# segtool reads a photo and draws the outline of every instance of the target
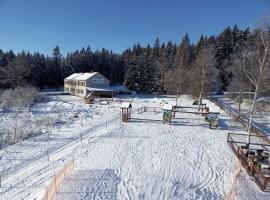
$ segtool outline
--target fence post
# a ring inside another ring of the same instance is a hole
[[[252,163],[250,166],[250,170],[252,177],[253,175],[253,169],[254,167]]]
[[[54,183],[55,187],[55,193],[57,193],[57,189],[56,180],[55,173],[54,175],[54,181],[55,185]]]
[[[66,165],[65,163],[64,170],[64,179],[66,179]]]
[[[47,150],[47,159],[49,163],[49,150]]]
[[[80,116],[80,124],[82,127],[82,116]]]
[[[265,176],[263,183],[263,190],[266,190],[267,182],[267,178]]]
[[[81,132],[80,135],[81,145],[83,145],[83,134]]]

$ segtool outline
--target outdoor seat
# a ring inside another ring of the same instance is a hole
[[[267,151],[263,151],[262,154],[263,157],[269,157],[269,153]]]
[[[256,154],[256,151],[254,150],[248,150],[248,155],[253,156],[257,155]]]
[[[264,151],[264,149],[258,149],[257,148],[256,153],[258,156],[262,156],[262,154]]]
[[[263,169],[270,169],[270,168],[269,164],[261,163],[261,164],[260,168]]]

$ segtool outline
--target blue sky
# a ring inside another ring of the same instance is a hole
[[[80,49],[89,45],[92,50],[100,49],[103,47],[117,52],[121,52],[128,47],[132,47],[134,43],[140,42],[143,45],[152,44],[158,36],[163,43],[169,40],[179,43],[184,34],[188,33],[192,42],[196,42],[199,38],[201,34],[210,35],[216,35],[226,27],[236,24],[241,28],[254,27],[261,17],[270,11],[270,1],[266,0],[87,0],[0,0],[0,49],[6,51],[10,49],[18,52],[24,49],[31,52],[37,51],[50,55],[54,46],[59,45],[62,54]]]

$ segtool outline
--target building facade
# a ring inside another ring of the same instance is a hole
[[[64,79],[64,91],[71,94],[75,96],[84,97],[86,97],[91,91],[87,88],[95,88],[99,89],[106,88],[110,87],[110,82],[106,77],[101,74],[97,72],[93,72],[95,73],[75,73]]]

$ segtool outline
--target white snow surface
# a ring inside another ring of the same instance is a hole
[[[97,104],[90,107],[84,105],[80,99],[70,96],[58,96],[49,102],[37,104],[35,108],[35,113],[59,114],[69,122],[53,128],[49,141],[46,134],[38,135],[34,141],[31,137],[20,144],[11,145],[6,149],[0,150],[0,173],[2,177],[2,184],[0,190],[0,199],[40,199],[47,185],[52,178],[53,174],[63,167],[65,162],[75,158],[75,172],[60,188],[56,199],[106,199],[110,200],[125,199],[224,199],[229,192],[232,186],[233,169],[238,162],[235,156],[226,143],[228,131],[232,132],[243,132],[241,125],[235,122],[221,111],[219,129],[210,129],[202,116],[191,114],[178,114],[177,119],[173,120],[172,126],[158,121],[153,122],[141,120],[124,123],[120,121],[121,102],[116,102],[106,105]],[[174,99],[168,97],[150,96],[135,96],[132,103],[133,116],[140,118],[162,119],[161,113],[155,112],[136,114],[136,109],[145,106],[159,106],[164,101],[173,103]],[[261,192],[254,182],[242,171],[238,180],[238,193],[235,199],[270,199],[269,193]],[[177,105],[190,106],[193,100],[188,96],[181,96]],[[220,110],[213,104],[207,100],[203,101],[214,110]],[[72,112],[84,113],[79,117],[71,120]],[[9,113],[0,117],[8,118]]]
[[[84,73],[81,75],[74,78],[74,80],[77,80],[84,81],[90,78],[96,74],[98,73],[96,72],[92,73]]]
[[[256,112],[255,111],[255,115],[253,119],[256,122],[264,125],[270,128],[269,119],[270,121],[270,113],[266,111],[262,110],[260,110]],[[234,100],[229,97],[225,95],[226,96],[223,96],[217,97],[221,100],[226,104],[237,110],[239,105]],[[242,103],[241,106],[241,114],[246,114],[244,115],[249,116],[250,111],[251,109],[251,105],[247,105],[244,103]],[[268,102],[269,98],[270,97],[264,97],[257,100],[260,101]]]
[[[71,80],[84,74],[82,73],[75,73],[73,74],[72,74],[64,79],[68,80]]]

